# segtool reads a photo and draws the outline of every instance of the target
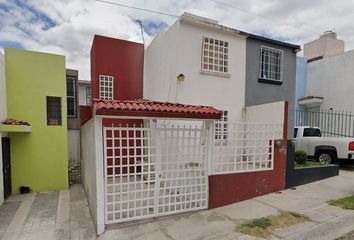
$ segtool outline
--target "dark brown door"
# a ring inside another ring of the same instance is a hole
[[[3,168],[4,188],[4,198],[6,199],[11,193],[11,174],[10,147],[10,138],[6,137],[4,137],[1,139],[2,145],[2,150]]]

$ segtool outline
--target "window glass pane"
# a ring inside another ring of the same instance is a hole
[[[282,52],[281,50],[263,46],[261,47],[260,68],[260,77],[264,79],[274,80],[279,81],[281,81],[282,61]]]
[[[114,85],[113,81],[113,77],[111,76],[100,76],[100,91],[99,93],[100,99],[108,100],[112,100],[113,98],[113,85]]]
[[[76,117],[76,79],[75,77],[67,76],[67,113],[68,117]]]
[[[62,125],[61,108],[61,98],[59,97],[48,97],[46,98],[47,102],[47,125]]]

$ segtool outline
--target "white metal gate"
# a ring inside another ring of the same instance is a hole
[[[105,180],[105,218],[106,224],[115,223],[151,217],[202,209],[206,209],[208,205],[207,147],[206,141],[207,131],[203,126],[187,127],[161,125],[161,127],[139,127],[125,126],[104,128],[104,150]]]

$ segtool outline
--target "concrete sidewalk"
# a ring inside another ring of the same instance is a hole
[[[275,230],[271,239],[334,239],[354,230],[354,211],[326,205],[326,201],[354,194],[354,172],[341,171],[339,176],[298,187],[294,190],[286,190],[279,193],[274,193],[216,209],[176,215],[157,219],[149,219],[136,223],[128,223],[113,226],[97,239],[103,240],[108,239],[126,240],[135,239],[222,239],[256,239],[236,232],[234,227],[248,219],[257,218],[273,214],[277,214],[280,209],[300,213],[310,217],[312,221],[295,225],[282,229]],[[67,191],[12,196],[0,209],[0,239],[61,239],[96,239],[93,225],[90,217],[86,200],[81,185],[74,185]]]

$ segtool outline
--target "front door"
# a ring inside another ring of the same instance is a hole
[[[2,152],[3,166],[3,170],[4,190],[4,198],[6,199],[11,193],[11,187],[12,189],[11,182],[11,178],[10,151],[10,138],[6,137],[4,137],[0,140],[2,140]]]

